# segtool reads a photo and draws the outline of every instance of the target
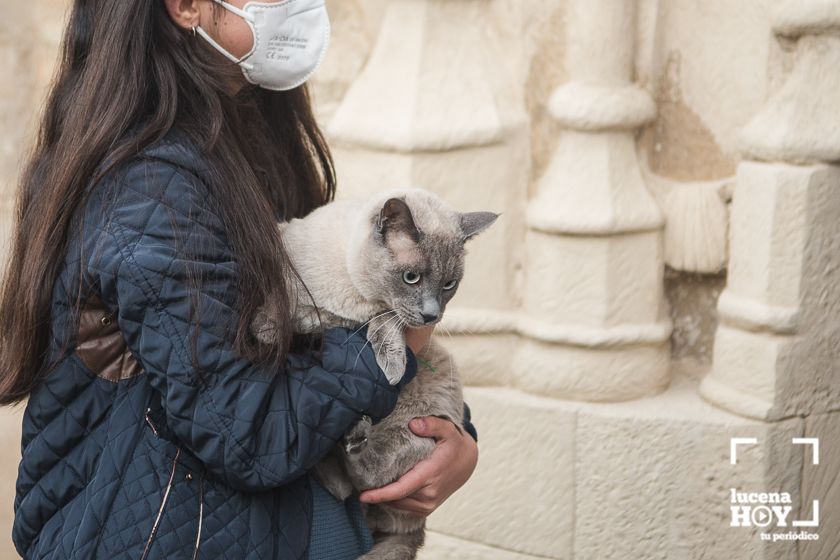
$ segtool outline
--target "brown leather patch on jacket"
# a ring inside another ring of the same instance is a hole
[[[80,308],[79,325],[76,340],[76,352],[81,361],[96,375],[109,381],[116,382],[136,376],[143,372],[142,368],[128,348],[119,327],[115,316],[111,314],[98,296],[93,293]]]

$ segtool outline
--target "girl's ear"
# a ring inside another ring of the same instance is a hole
[[[171,19],[175,24],[184,29],[192,29],[200,24],[200,11],[199,6],[200,0],[164,0],[167,11]]]

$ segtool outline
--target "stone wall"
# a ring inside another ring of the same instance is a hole
[[[431,535],[423,559],[520,559],[835,558],[840,550],[837,483],[840,375],[840,196],[838,102],[840,85],[840,1],[718,0],[329,0],[334,26],[333,47],[312,83],[317,111],[336,154],[341,196],[360,195],[394,185],[418,185],[439,193],[463,210],[488,209],[504,213],[498,224],[470,248],[467,276],[439,332],[459,363],[480,437],[481,462],[471,482],[430,518]],[[9,191],[51,68],[63,10],[62,0],[40,0],[5,8],[13,16],[0,21],[0,168],[4,227],[8,224]],[[792,492],[799,519],[810,518],[813,498],[823,503],[819,542],[766,543],[755,529],[729,527],[729,490]],[[0,533],[8,535],[16,457],[1,460]],[[810,451],[790,444],[794,437],[821,437],[821,464],[810,465]],[[4,443],[17,448],[19,413],[3,410]],[[730,437],[757,437],[734,466],[729,463]]]

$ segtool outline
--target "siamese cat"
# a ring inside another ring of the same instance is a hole
[[[458,213],[437,196],[418,188],[381,193],[366,201],[340,200],[319,208],[306,217],[279,224],[283,244],[297,272],[295,323],[297,332],[310,333],[337,326],[352,328],[368,325],[367,337],[390,384],[398,383],[407,367],[403,328],[438,324],[464,273],[465,243],[492,225],[499,215],[491,212]],[[433,339],[418,355],[418,374],[401,392],[394,412],[374,426],[366,416],[354,426],[316,469],[319,480],[330,493],[343,501],[353,492],[380,487],[393,482],[434,451],[434,440],[417,436],[407,428],[411,419],[421,416],[436,416],[449,419],[460,429],[463,418],[462,387],[449,353]],[[382,504],[362,506],[376,546],[362,558],[366,560],[413,560],[424,539],[425,519]],[[273,326],[261,312],[252,323],[252,330],[262,342],[272,343]]]

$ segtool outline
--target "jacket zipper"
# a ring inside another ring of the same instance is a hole
[[[203,522],[204,496],[204,477],[200,475],[199,482],[199,514],[198,527],[194,549],[193,560],[197,560],[198,556]]]
[[[155,426],[150,417],[151,412],[151,408],[147,408],[147,410],[144,416],[146,422],[149,426],[156,437],[159,437],[159,434]]]
[[[173,484],[177,465],[177,461],[180,455],[180,448],[178,448],[173,461],[169,480],[166,487],[159,510],[147,541],[142,555],[139,560],[146,560],[150,550],[151,545],[157,530]]]

